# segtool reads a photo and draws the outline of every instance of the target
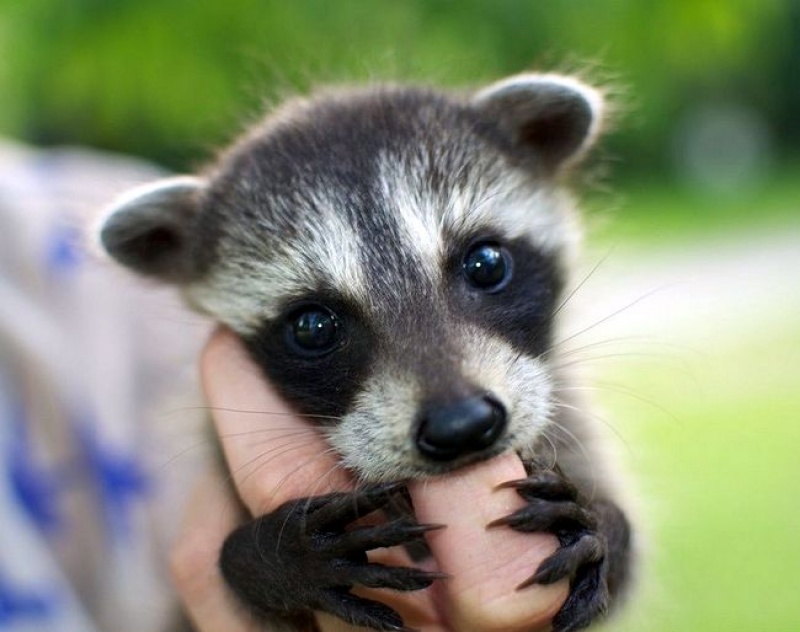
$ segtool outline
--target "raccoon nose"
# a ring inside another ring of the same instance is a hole
[[[488,396],[468,398],[445,406],[432,407],[421,419],[416,438],[417,447],[424,456],[439,461],[453,460],[467,454],[480,451],[492,445],[499,438],[506,426],[506,412],[503,406],[493,398]]]

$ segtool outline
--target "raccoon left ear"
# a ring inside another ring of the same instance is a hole
[[[184,176],[167,178],[151,184],[138,187],[121,197],[106,213],[100,222],[97,233],[101,247],[115,260],[141,274],[174,283],[184,283],[192,280],[198,273],[193,236],[196,231],[196,220],[199,210],[199,199],[205,188],[205,182],[198,177]]]
[[[473,99],[473,106],[493,121],[512,144],[514,148],[534,157],[538,163],[551,172],[556,172],[562,167],[580,158],[591,146],[598,136],[603,116],[603,97],[599,91],[571,77],[552,74],[521,74],[499,81],[478,92]]]

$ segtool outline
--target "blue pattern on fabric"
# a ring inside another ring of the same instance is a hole
[[[23,407],[20,405],[15,407],[11,424],[12,428],[11,439],[4,460],[7,465],[7,472],[10,484],[16,499],[36,525],[46,531],[53,531],[62,526],[63,520],[59,507],[59,496],[61,485],[57,476],[37,463],[30,440]]]
[[[54,618],[58,613],[60,599],[58,593],[54,591],[25,589],[13,586],[0,570],[0,628],[9,627],[19,621],[41,621]]]
[[[110,532],[121,537],[128,537],[134,530],[131,513],[132,504],[147,497],[151,486],[144,468],[134,455],[121,453],[103,444],[97,435],[96,429],[91,423],[83,423],[78,426],[77,435],[90,476],[97,486],[104,517]]]
[[[52,271],[59,272],[72,272],[81,264],[84,254],[80,246],[80,234],[76,227],[69,225],[61,224],[53,227],[49,233],[47,238],[45,255],[47,268]]]

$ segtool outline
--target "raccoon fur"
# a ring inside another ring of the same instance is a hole
[[[310,416],[360,484],[356,491],[290,503],[237,529],[225,542],[219,564],[231,591],[260,618],[301,628],[309,624],[313,610],[325,610],[349,623],[384,630],[405,630],[401,619],[390,607],[353,596],[348,590],[361,581],[366,548],[416,541],[421,529],[405,520],[358,548],[344,527],[354,520],[403,496],[403,482],[438,475],[510,450],[519,454],[530,477],[516,486],[530,510],[507,525],[514,530],[554,532],[560,543],[541,582],[570,578],[571,593],[552,623],[557,632],[584,628],[603,616],[624,589],[631,564],[632,529],[603,473],[603,453],[591,451],[591,417],[559,403],[569,398],[555,343],[579,229],[571,197],[564,190],[565,179],[597,139],[602,127],[604,102],[601,92],[569,76],[521,73],[469,94],[395,85],[329,90],[286,103],[249,131],[200,176],[170,178],[133,191],[113,205],[99,229],[100,242],[113,259],[141,274],[177,285],[190,304],[236,331],[266,376],[299,411]],[[392,589],[416,590],[428,586],[436,578],[388,568],[378,583]],[[315,533],[337,531],[330,551],[353,549],[345,576],[333,571],[337,556],[321,552]],[[264,545],[280,533],[284,557],[269,560],[276,547]]]

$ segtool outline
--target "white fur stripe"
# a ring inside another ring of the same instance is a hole
[[[440,264],[444,248],[438,218],[441,212],[436,208],[440,201],[434,199],[421,183],[425,176],[425,165],[405,165],[401,162],[383,155],[378,164],[378,178],[386,209],[393,214],[397,222],[403,242],[397,247],[406,249],[408,253],[415,253],[418,260],[426,269],[429,279],[440,279]]]
[[[241,334],[246,335],[254,332],[268,319],[279,317],[281,307],[289,300],[297,300],[314,291],[319,280],[336,289],[344,296],[364,305],[369,301],[369,294],[360,259],[359,235],[341,216],[331,212],[322,223],[304,225],[301,231],[302,239],[284,243],[280,252],[266,252],[267,245],[258,243],[259,230],[251,230],[249,234],[237,234],[238,249],[221,253],[220,264],[208,278],[185,288],[186,297],[194,306],[214,316]]]

